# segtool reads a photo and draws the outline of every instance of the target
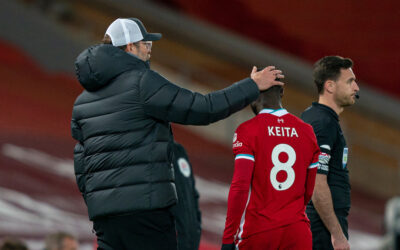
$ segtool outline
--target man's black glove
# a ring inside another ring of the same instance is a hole
[[[233,243],[229,244],[223,244],[221,248],[221,250],[235,250],[235,244]]]

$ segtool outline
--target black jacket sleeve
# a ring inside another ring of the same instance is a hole
[[[85,191],[85,182],[84,163],[84,148],[82,144],[78,142],[75,146],[74,151],[74,168],[76,179],[76,180],[79,190],[82,194],[84,197]]]
[[[252,79],[248,78],[235,83],[227,88],[204,95],[179,87],[152,70],[148,70],[144,74],[140,82],[140,97],[143,104],[145,112],[152,117],[166,121],[183,124],[196,125],[206,125],[218,121],[227,117],[233,113],[244,108],[258,97],[259,93],[258,87]]]

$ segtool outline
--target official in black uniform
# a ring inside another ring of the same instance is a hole
[[[321,59],[315,64],[314,71],[314,80],[317,86],[320,99],[304,111],[301,117],[304,121],[312,125],[318,141],[321,151],[314,192],[312,199],[308,205],[306,211],[310,220],[313,237],[313,249],[324,250],[335,249],[350,249],[348,241],[348,228],[347,217],[351,206],[349,174],[347,163],[349,151],[339,123],[339,115],[345,107],[353,105],[358,97],[357,93],[359,90],[354,73],[351,68],[353,64],[351,59],[334,56],[328,56]]]
[[[193,171],[186,152],[183,146],[175,142],[174,141],[173,148],[174,159],[173,161],[175,176],[175,182],[178,199],[178,202],[171,210],[175,218],[177,235],[178,250],[197,250],[199,247],[201,232],[201,213],[199,209],[199,194],[195,186]]]

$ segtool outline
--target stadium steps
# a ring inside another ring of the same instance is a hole
[[[399,160],[398,155],[400,138],[397,128],[375,118],[363,115],[352,108],[346,110],[341,119],[348,141],[351,146],[351,178],[354,186],[353,201],[357,219],[360,229],[376,232],[381,232],[379,222],[382,216],[385,199],[394,193],[398,193]],[[49,77],[47,72],[31,70],[39,67],[34,64],[15,63],[14,67],[10,67],[17,56],[10,46],[2,44],[2,53],[11,52],[7,60],[3,60],[1,68],[6,80],[1,84],[2,102],[6,105],[1,105],[6,118],[1,123],[5,131],[12,133],[35,134],[45,137],[57,137],[69,138],[69,119],[73,100],[78,95],[80,88],[74,78],[57,75]],[[166,37],[153,48],[153,63],[160,72],[165,69],[180,82],[193,81],[195,86],[206,92],[212,89],[226,86],[232,81],[248,76],[249,70],[215,56],[202,54],[200,49],[185,43],[180,43]],[[200,128],[203,135],[199,136],[196,129],[179,126],[174,126],[174,130],[177,140],[183,143],[188,150],[196,172],[201,176],[209,177],[218,181],[229,183],[232,171],[233,161],[229,147],[230,139],[236,124],[252,115],[247,111],[237,119],[228,121],[233,124],[216,125],[226,129],[212,127]],[[300,89],[292,82],[288,82],[286,90],[285,106],[297,116],[311,101],[314,97]],[[226,130],[226,136],[214,136],[209,130]],[[107,25],[106,20],[111,20],[115,17],[108,17],[100,23],[102,33]],[[373,218],[365,219],[357,215],[373,214]],[[157,27],[148,26],[148,30],[157,32]],[[45,123],[45,119],[51,125],[47,128],[40,123]],[[221,138],[218,143],[210,138]],[[83,18],[86,14],[87,9],[81,13]],[[101,20],[94,16],[90,16],[97,20]],[[96,37],[102,37],[97,33]],[[68,145],[74,145],[70,141]],[[209,83],[204,86],[203,82]]]

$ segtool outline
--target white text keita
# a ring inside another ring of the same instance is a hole
[[[299,137],[295,128],[289,127],[270,126],[268,126],[268,127],[268,134],[269,136],[290,137]]]

